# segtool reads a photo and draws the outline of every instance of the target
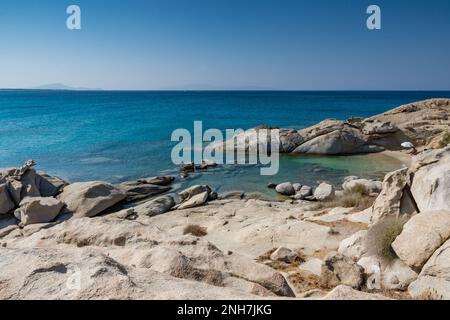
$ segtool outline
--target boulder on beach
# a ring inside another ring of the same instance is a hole
[[[331,200],[334,198],[335,194],[335,190],[333,186],[329,184],[325,183],[321,183],[314,191],[314,198],[318,201],[326,201]]]
[[[14,214],[17,219],[20,220],[20,224],[23,226],[34,224],[45,223],[53,221],[57,217],[64,205],[61,201],[52,197],[34,197],[32,198],[27,198],[22,201],[19,208],[15,210]]]
[[[337,130],[327,134],[321,135],[304,143],[295,149],[292,153],[307,154],[332,155],[354,154],[363,153],[374,153],[384,151],[383,147],[368,144],[361,135],[357,129],[346,129],[344,130]]]
[[[175,206],[175,202],[173,197],[169,195],[165,195],[167,196],[162,196],[157,198],[153,200],[150,200],[139,205],[133,208],[135,213],[139,215],[154,216],[166,213],[166,212],[170,211],[171,208]]]
[[[72,184],[64,188],[63,192],[59,195],[59,199],[66,205],[68,211],[72,213],[74,216],[79,218],[84,217],[93,217],[101,213],[126,198],[126,194],[118,188],[106,182],[95,181],[93,182],[85,182]]]
[[[450,210],[450,147],[438,151],[430,152],[420,156],[413,160],[413,165],[417,166],[414,175],[414,179],[411,187],[411,191],[414,198],[420,211],[446,210]]]
[[[390,216],[410,216],[418,212],[415,202],[410,191],[411,179],[412,179],[410,170],[408,168],[404,168],[387,174],[384,179],[381,192],[375,201],[372,207],[372,212],[371,223],[372,225],[384,218]]]
[[[411,218],[405,225],[401,234],[395,240],[392,244],[392,248],[400,259],[413,268],[421,268],[431,256],[446,240],[450,238],[450,211],[435,211],[433,212],[423,212]]]
[[[380,193],[382,189],[382,183],[381,181],[377,181],[365,179],[352,179],[344,182],[342,186],[344,191],[351,192],[355,190],[360,190],[367,194],[376,193]]]
[[[205,191],[205,192],[197,194],[193,196],[192,196],[183,202],[178,206],[179,211],[180,210],[197,207],[202,205],[206,203],[207,202],[209,193]]]
[[[178,193],[178,194],[182,200],[183,201],[184,201],[191,198],[196,195],[206,192],[207,194],[211,193],[212,190],[211,189],[208,185],[194,185]]]
[[[408,293],[415,299],[419,298],[431,300],[450,300],[450,240],[448,240],[438,249],[434,253],[423,267],[416,281],[412,282],[408,288]]]
[[[170,186],[153,184],[147,183],[147,180],[140,180],[136,181],[132,181],[123,183],[118,186],[126,195],[125,201],[130,202],[134,202],[144,200],[151,197],[164,193],[172,189]],[[156,179],[152,179],[163,183],[168,182],[163,179],[160,180]]]

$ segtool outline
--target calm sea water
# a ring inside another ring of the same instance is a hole
[[[38,168],[72,181],[103,180],[117,182],[165,173],[176,173],[176,169],[170,160],[170,152],[174,144],[170,140],[171,132],[178,128],[193,129],[193,121],[202,119],[204,128],[238,128],[247,129],[261,124],[285,127],[302,128],[313,124],[325,118],[345,119],[351,116],[371,116],[402,104],[433,97],[450,97],[450,92],[162,92],[54,91],[2,90],[0,94],[0,167],[18,166],[28,159],[33,159],[40,164]],[[387,169],[400,165],[377,157],[358,156],[350,157],[325,157],[285,156],[281,160],[280,173],[274,177],[260,177],[258,167],[226,166],[197,176],[180,184],[193,183],[208,183],[221,191],[237,190],[270,192],[265,189],[266,183],[290,180],[315,185],[320,179],[335,182],[350,174],[366,176],[381,176]]]

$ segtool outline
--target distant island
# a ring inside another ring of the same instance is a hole
[[[98,90],[102,90],[103,89],[97,88],[92,88],[78,87],[74,87],[68,86],[64,84],[58,83],[54,83],[52,84],[48,84],[30,88],[28,89],[37,90],[59,90],[78,91]]]

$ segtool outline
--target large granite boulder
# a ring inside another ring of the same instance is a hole
[[[314,191],[314,198],[318,201],[326,201],[331,200],[334,198],[335,194],[335,190],[333,186],[329,184],[325,183],[321,183]]]
[[[15,205],[9,194],[7,186],[4,182],[3,184],[0,184],[0,214],[6,214],[12,211],[15,207]]]
[[[450,148],[440,150],[426,153],[416,158],[413,163],[415,171],[414,178],[411,188],[412,193],[420,211],[445,210],[450,210]]]
[[[372,213],[371,224],[373,225],[383,218],[390,216],[397,216],[404,215],[409,216],[418,212],[410,191],[411,177],[411,173],[408,168],[404,168],[387,174],[383,182],[381,192],[375,201],[372,207]]]
[[[349,301],[354,300],[352,301],[363,300],[393,300],[389,298],[380,294],[375,294],[364,292],[359,291],[354,289],[349,286],[344,285],[340,285],[327,294],[322,300],[344,300]]]
[[[417,279],[418,274],[414,271],[402,261],[398,259],[387,265],[382,274],[382,288],[389,290],[398,290],[402,291],[406,290],[413,281]]]
[[[202,192],[204,193],[197,194],[189,198],[183,202],[178,206],[179,211],[180,210],[197,207],[202,205],[206,203],[208,199],[209,193],[207,192]]]
[[[108,183],[104,182],[95,181],[93,182],[85,182],[72,184],[64,188],[63,192],[59,195],[59,199],[67,206],[67,210],[72,213],[76,217],[93,217],[99,214],[121,201],[125,199],[126,195],[122,190]]]
[[[338,252],[343,255],[350,258],[354,259],[355,261],[359,260],[362,256],[367,251],[365,247],[365,238],[367,234],[367,230],[362,230],[343,240],[342,240],[339,246]]]
[[[344,190],[344,191],[351,192],[358,189],[359,190],[364,190],[364,193],[368,194],[373,193],[380,193],[382,189],[382,183],[381,181],[377,181],[365,179],[350,179],[346,181],[345,181],[342,186]]]
[[[133,208],[135,213],[139,215],[154,216],[166,213],[174,206],[175,206],[175,202],[172,196],[168,195],[162,196],[157,198],[153,200],[150,200]]]
[[[424,266],[417,279],[408,288],[409,294],[414,298],[425,298],[450,300],[450,239],[437,250],[434,253]]]
[[[179,193],[178,194],[182,200],[183,201],[187,200],[194,196],[205,192],[208,194],[210,194],[212,190],[211,189],[209,186],[205,185],[194,185],[184,190]]]
[[[34,224],[45,223],[53,221],[57,217],[64,205],[62,202],[55,198],[51,197],[36,197],[32,198],[25,198],[21,203],[19,208],[15,210],[14,214],[17,219],[20,220],[20,224],[23,226]]]
[[[359,265],[355,263],[352,259],[345,256],[336,252],[332,252],[326,256],[324,263],[322,266],[321,281],[323,285],[331,288],[337,286],[341,284],[349,286],[356,289],[360,288],[363,283],[364,279],[363,277],[364,273],[364,269]]]
[[[437,211],[433,212],[423,212],[411,218],[405,225],[401,234],[395,240],[392,244],[393,249],[399,258],[412,268],[420,269],[430,257],[450,236],[450,211]]]
[[[275,189],[277,192],[283,195],[291,196],[295,194],[296,192],[292,183],[290,182],[286,182],[284,183],[278,184]]]
[[[147,180],[139,180],[137,181],[132,181],[123,183],[118,186],[126,195],[125,201],[130,202],[134,202],[144,200],[151,197],[164,193],[170,190],[171,188],[170,186],[160,185],[147,183]]]
[[[317,137],[304,143],[295,149],[292,153],[311,154],[338,155],[351,154],[380,152],[384,150],[384,148],[379,146],[366,144],[366,142],[358,130],[347,128],[343,130],[337,130]]]

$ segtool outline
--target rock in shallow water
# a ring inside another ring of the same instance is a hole
[[[278,184],[275,189],[277,192],[283,195],[290,196],[295,195],[295,191],[294,187],[291,182],[287,182],[279,184]]]

